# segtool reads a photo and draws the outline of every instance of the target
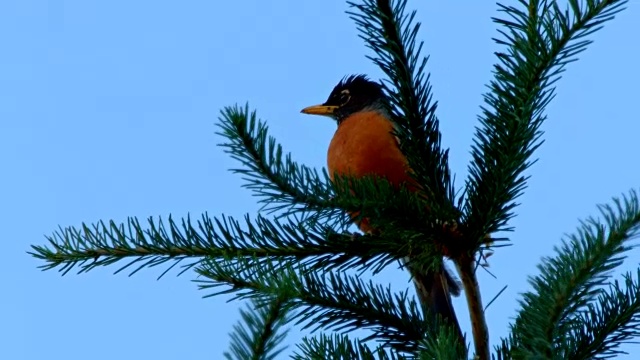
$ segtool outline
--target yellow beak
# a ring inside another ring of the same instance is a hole
[[[310,106],[305,108],[301,110],[301,113],[307,114],[318,115],[328,116],[332,116],[334,113],[339,107],[337,106],[317,105],[313,105],[315,106]]]

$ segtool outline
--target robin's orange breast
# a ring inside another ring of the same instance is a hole
[[[336,174],[347,176],[360,177],[368,175],[373,175],[385,178],[391,183],[398,186],[405,182],[410,183],[412,182],[407,161],[398,146],[396,138],[392,133],[394,124],[382,114],[375,111],[364,111],[353,114],[340,123],[331,141],[328,151],[328,168],[331,178]]]
[[[415,182],[410,176],[408,163],[398,146],[398,142],[393,134],[393,123],[380,113],[372,111],[354,113],[341,122],[332,139],[328,151],[328,168],[332,181],[335,174],[357,178],[365,176],[376,176],[384,178],[397,188],[403,184],[412,190],[416,190]],[[360,212],[350,214],[363,232],[368,233],[375,231],[370,225],[368,218],[357,219]]]

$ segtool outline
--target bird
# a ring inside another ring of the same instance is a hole
[[[333,89],[325,103],[304,108],[300,111],[305,114],[327,116],[336,121],[337,128],[331,140],[327,153],[327,164],[330,180],[334,181],[336,176],[358,178],[369,176],[384,178],[395,188],[405,187],[411,191],[420,191],[420,185],[413,179],[408,161],[399,146],[399,139],[393,134],[395,123],[391,120],[389,102],[381,85],[364,75],[351,75],[343,78]],[[458,296],[461,290],[459,282],[451,275],[443,264],[439,270],[412,271],[412,276],[419,298],[433,316],[439,316],[452,325],[460,339],[464,339],[451,300],[451,295]],[[369,234],[375,233],[377,229],[367,220],[351,214],[362,232]]]

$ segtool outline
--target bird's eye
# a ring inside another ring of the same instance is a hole
[[[339,101],[341,106],[345,105],[350,99],[351,97],[349,90],[343,90],[340,94]]]

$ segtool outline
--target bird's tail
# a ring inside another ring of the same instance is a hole
[[[451,295],[456,296],[460,294],[460,284],[453,277],[443,265],[439,271],[415,272],[412,271],[413,279],[419,297],[421,301],[427,308],[430,314],[435,317],[440,317],[440,319],[454,328],[454,330],[464,345],[464,337],[459,325],[451,299]]]

